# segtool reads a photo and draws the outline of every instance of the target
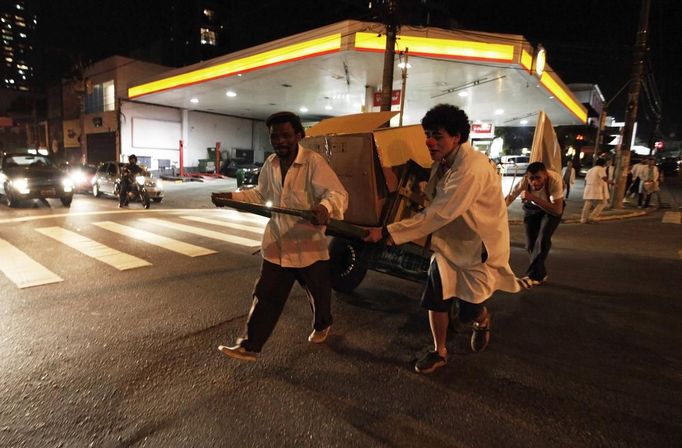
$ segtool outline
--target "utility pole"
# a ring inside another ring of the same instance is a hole
[[[384,58],[380,111],[391,111],[392,90],[394,71],[395,47],[397,34],[399,30],[398,9],[397,0],[385,0],[384,13],[386,28],[386,42]]]
[[[620,148],[620,153],[617,159],[615,178],[616,183],[611,201],[611,207],[619,209],[623,207],[622,203],[625,193],[625,188],[631,153],[631,143],[633,136],[634,124],[637,118],[638,104],[639,99],[646,47],[648,28],[650,6],[651,0],[642,0],[639,27],[633,51],[633,62],[628,97],[628,102],[626,108],[626,117],[624,130]]]

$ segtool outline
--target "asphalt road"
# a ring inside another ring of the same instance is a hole
[[[215,209],[209,202],[210,191],[233,188],[230,182],[169,185],[166,199],[145,212],[138,203],[121,212],[114,201],[79,194],[69,211],[54,201],[19,210],[0,206],[0,238],[63,280],[22,289],[9,276],[0,274],[0,447],[66,447],[353,446],[536,447],[559,446],[677,446],[682,438],[682,308],[680,304],[682,239],[679,224],[663,223],[664,210],[642,218],[591,225],[563,224],[557,232],[549,263],[550,283],[515,295],[497,294],[488,302],[493,315],[493,339],[488,352],[466,355],[464,336],[452,336],[450,364],[430,376],[413,373],[413,361],[431,344],[426,316],[417,303],[422,285],[372,272],[353,294],[334,294],[334,332],[322,347],[307,342],[312,317],[303,291],[296,286],[276,330],[256,363],[234,362],[217,351],[218,344],[231,343],[243,327],[260,261],[253,246],[217,239],[215,234],[195,235],[177,224],[255,240],[259,224]],[[151,264],[122,272],[40,232],[51,227],[65,229]],[[112,230],[123,226],[188,243],[216,252],[192,257],[168,249],[183,247],[166,240],[158,247]],[[525,267],[521,226],[512,226],[512,267],[520,274]]]

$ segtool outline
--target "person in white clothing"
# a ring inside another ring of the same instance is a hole
[[[298,143],[306,135],[299,117],[291,112],[280,112],[270,116],[266,121],[275,154],[267,158],[261,170],[257,188],[231,193],[213,193],[214,197],[264,204],[270,201],[274,206],[310,210],[315,214],[312,223],[295,216],[274,213],[264,231],[261,248],[263,259],[260,276],[252,293],[253,301],[243,336],[239,338],[234,346],[219,346],[219,350],[229,357],[253,362],[273,330],[282,312],[294,282],[298,281],[305,288],[314,315],[312,332],[308,338],[310,342],[319,343],[324,342],[330,330],[332,322],[331,307],[331,281],[329,267],[328,241],[324,233],[330,218],[342,219],[348,204],[348,195],[335,173],[321,155],[303,148]]]
[[[649,207],[650,201],[652,194],[659,191],[660,177],[660,173],[655,164],[655,158],[650,157],[646,159],[646,165],[641,168],[639,172],[639,176],[641,180],[639,187],[638,198],[638,208],[645,208]]]
[[[580,222],[583,224],[588,223],[594,223],[601,214],[606,205],[609,198],[609,185],[612,183],[610,182],[605,168],[606,162],[602,157],[595,162],[595,166],[588,171],[585,178],[585,188],[583,192],[584,205],[582,211]],[[592,211],[593,201],[597,201],[596,207]]]
[[[433,161],[430,178],[425,193],[430,202],[421,212],[410,218],[390,224],[383,228],[370,228],[366,241],[375,242],[382,241],[396,245],[430,236],[430,248],[433,252],[426,288],[422,296],[422,305],[428,312],[434,349],[416,362],[415,370],[420,373],[430,373],[446,364],[448,354],[446,343],[450,308],[457,300],[459,309],[456,327],[471,332],[470,345],[473,352],[484,351],[490,340],[491,315],[484,303],[497,289],[516,293],[520,288],[509,265],[510,243],[507,213],[499,176],[484,154],[476,151],[467,142],[470,130],[469,120],[465,112],[452,105],[440,104],[428,111],[422,120],[427,146]]]
[[[573,167],[573,163],[570,159],[562,170],[561,176],[562,176],[563,185],[565,189],[564,199],[567,199],[569,195],[571,187],[575,182],[575,176],[576,178],[575,170]]]

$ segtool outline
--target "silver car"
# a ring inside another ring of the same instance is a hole
[[[126,163],[110,161],[100,164],[92,180],[92,190],[93,196],[98,197],[105,195],[118,197],[120,190],[120,183],[122,168],[126,166]],[[145,168],[143,177],[139,181],[143,182],[150,199],[157,203],[162,201],[164,196],[162,179],[154,178]]]
[[[513,175],[520,176],[524,175],[529,165],[529,156],[514,155],[512,156],[505,156],[501,157],[500,170],[500,174],[505,175]]]

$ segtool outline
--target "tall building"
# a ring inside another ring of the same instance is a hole
[[[228,12],[225,2],[210,0],[181,0],[169,2],[170,19],[168,46],[164,64],[174,66],[183,66],[210,59],[228,53],[228,47],[226,27]]]
[[[4,0],[0,5],[0,33],[2,41],[2,59],[0,63],[0,88],[22,91],[33,91],[35,87],[33,82],[36,76],[36,61],[34,47],[38,20],[30,0]]]

